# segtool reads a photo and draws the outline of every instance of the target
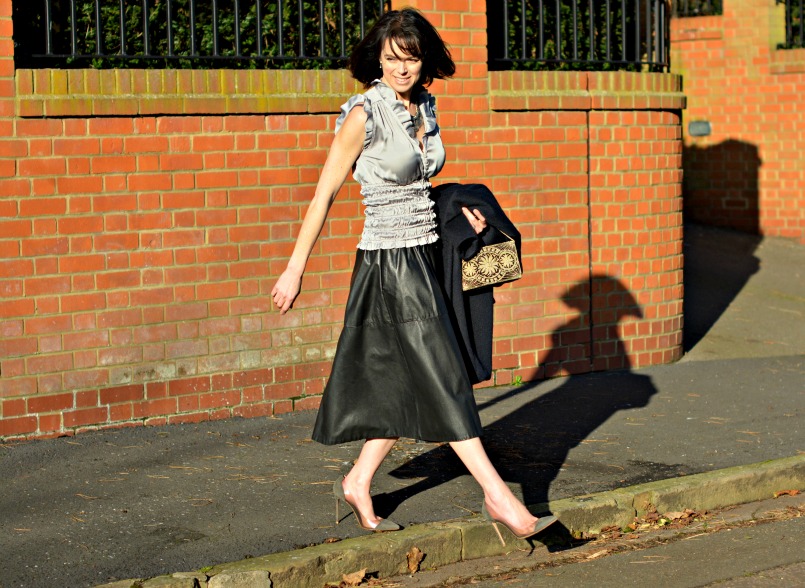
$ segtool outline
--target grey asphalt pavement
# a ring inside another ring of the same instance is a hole
[[[510,388],[482,389],[477,394],[488,450],[513,489],[531,505],[648,482],[802,454],[805,450],[803,419],[805,387],[805,247],[786,240],[756,238],[727,231],[693,226],[686,231],[686,356],[678,363],[646,369],[568,377]],[[126,578],[145,578],[206,567],[363,534],[349,517],[336,527],[331,481],[348,470],[360,446],[355,443],[325,448],[308,440],[315,414],[307,412],[270,419],[235,420],[149,428],[131,428],[82,434],[74,437],[0,445],[0,554],[0,587],[91,586]],[[432,444],[401,440],[377,476],[374,492],[377,511],[406,526],[467,516],[479,512],[482,493],[448,449]]]

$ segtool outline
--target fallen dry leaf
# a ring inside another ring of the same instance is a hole
[[[599,551],[587,556],[586,560],[592,560],[607,554],[609,552],[608,548],[603,550]]]
[[[669,512],[664,515],[666,519],[676,520],[686,518],[690,515],[686,512]]]
[[[349,574],[342,575],[342,586],[357,586],[361,584],[364,580],[366,576],[367,569],[365,568]]]
[[[774,493],[774,498],[778,498],[785,495],[791,496],[795,496],[801,493],[799,492],[801,491],[794,489],[790,489],[792,490],[785,490],[779,491]]]
[[[425,555],[418,547],[414,546],[409,551],[407,554],[407,559],[409,572],[413,574],[420,570],[419,569],[421,563]]]

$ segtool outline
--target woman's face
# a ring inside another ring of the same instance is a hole
[[[380,59],[383,74],[381,79],[397,93],[398,97],[402,99],[410,99],[411,91],[419,80],[422,67],[421,60],[403,51],[394,40],[386,39],[381,52]]]

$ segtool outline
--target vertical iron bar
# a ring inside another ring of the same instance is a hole
[[[556,45],[555,47],[556,57],[557,60],[561,59],[561,11],[560,0],[556,0],[555,4],[556,10],[556,37],[555,41]]]
[[[503,2],[503,18],[502,22],[503,34],[503,59],[506,60],[509,58],[509,20],[508,15],[509,1],[505,0]]]
[[[144,55],[150,55],[150,49],[148,8],[148,0],[143,0],[143,27]]]
[[[621,35],[622,37],[620,45],[621,45],[621,61],[626,62],[626,57],[627,37],[628,39],[627,30],[626,7],[626,0],[621,0]]]
[[[661,14],[662,7],[664,3],[662,0],[658,0],[655,7],[654,20],[654,44],[655,48],[654,53],[655,64],[662,64],[662,52],[661,48],[662,32],[660,28]]]
[[[218,4],[217,0],[212,0],[212,22],[213,28],[212,32],[213,36],[213,56],[219,56],[218,22]]]
[[[96,32],[96,55],[102,55],[103,48],[102,35],[102,28],[101,11],[100,0],[96,0],[95,3]]]
[[[277,26],[278,34],[278,57],[285,57],[284,49],[283,40],[283,5],[282,0],[278,0],[277,16],[278,20]]]
[[[174,53],[173,21],[172,0],[166,0],[166,9],[167,31],[168,56],[172,57]]]
[[[324,0],[319,0],[319,5],[320,41],[320,56],[324,57],[326,52],[325,43],[325,27]]]
[[[240,35],[240,24],[241,26],[240,11],[239,0],[233,0],[234,18],[234,26],[235,48],[235,53],[237,57],[242,57],[242,51]]]
[[[70,8],[71,30],[71,53],[74,57],[77,53],[77,25],[76,0],[70,0]],[[48,20],[48,28],[50,28],[50,23]]]
[[[573,0],[573,14],[572,12],[573,20],[573,60],[576,61],[578,60],[578,0]]]
[[[120,16],[119,20],[120,22],[120,56],[127,56],[126,47],[126,22],[125,4],[124,0],[119,0]]]
[[[663,23],[662,27],[663,33],[663,65],[666,72],[670,71],[670,15],[667,7],[663,7]]]
[[[52,52],[52,23],[51,0],[45,0],[45,12],[46,34],[46,54],[51,56]],[[72,26],[73,32],[75,28],[75,22],[73,19]]]
[[[805,48],[805,40],[804,33],[805,27],[803,21],[804,16],[803,13],[803,0],[799,0],[799,48]]]
[[[340,57],[346,57],[346,50],[345,17],[345,11],[344,0],[340,0],[339,4],[340,18],[340,25],[339,29],[340,35]]]
[[[646,63],[651,63],[652,55],[651,25],[652,19],[652,0],[646,0],[646,32],[645,30],[646,38]]]
[[[640,10],[640,0],[635,0],[635,51],[634,62],[639,64],[640,60],[641,25]]]
[[[297,4],[298,8],[299,24],[299,57],[305,57],[305,44],[304,21],[304,4],[303,0],[298,0]],[[363,4],[361,1],[361,5]]]
[[[543,0],[539,0],[538,5],[539,31],[538,54],[540,60],[544,59],[545,32],[544,27],[544,18],[545,16]]]
[[[263,32],[263,25],[262,0],[256,0],[256,51],[258,58],[263,56],[262,46]]]
[[[520,4],[521,12],[520,19],[521,25],[520,59],[526,59],[528,55],[527,48],[527,32],[526,11],[525,0],[521,0]]]
[[[365,12],[363,0],[359,2],[360,24],[360,34],[361,40],[365,35]]]
[[[193,57],[197,56],[196,35],[196,25],[195,4],[195,0],[189,0],[190,12],[190,52]]]

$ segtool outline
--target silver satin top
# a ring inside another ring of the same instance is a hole
[[[391,88],[379,80],[375,80],[372,87],[364,94],[352,96],[341,108],[341,114],[336,122],[336,134],[353,107],[362,104],[367,116],[364,146],[353,170],[353,177],[360,183],[366,219],[358,249],[388,249],[428,244],[438,240],[433,203],[429,196],[431,184],[428,180],[442,169],[445,161],[445,152],[436,121],[434,99],[428,92],[422,90],[416,98],[417,105],[423,116],[425,129],[422,146],[416,137],[410,114]]]

